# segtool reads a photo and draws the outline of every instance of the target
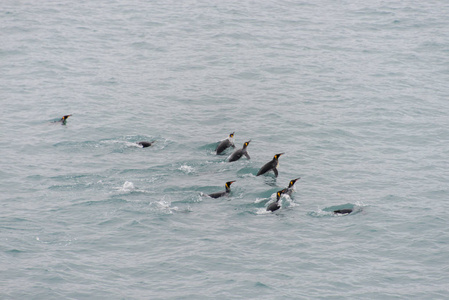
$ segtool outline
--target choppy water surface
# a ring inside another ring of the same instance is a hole
[[[448,209],[449,99],[449,6],[443,1],[390,3],[382,1],[264,1],[260,2],[156,1],[115,1],[41,2],[9,0],[2,2],[0,48],[1,133],[0,294],[2,299],[202,299],[206,298],[309,299],[446,299],[449,292]],[[217,157],[214,152],[217,142],[235,130],[236,148],[251,139],[248,152],[252,158],[226,163],[232,149]],[[295,194],[281,197],[282,208],[274,213],[265,212],[277,192],[298,176]],[[260,167],[282,151],[277,179],[271,174],[255,177]],[[235,180],[230,197],[213,199],[203,195],[224,190],[225,181]],[[151,148],[141,148],[135,143],[142,140],[157,141]],[[352,208],[350,215],[333,215],[332,210]],[[66,114],[72,114],[65,126],[54,122]]]

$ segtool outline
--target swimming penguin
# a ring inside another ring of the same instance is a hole
[[[277,192],[276,198],[277,197],[276,201],[272,203],[269,205],[268,206],[266,210],[269,211],[273,212],[277,210],[281,207],[278,203],[282,195],[282,194],[286,193],[287,189],[283,189],[283,190]]]
[[[146,141],[139,141],[141,142],[137,142],[137,144],[142,146],[144,148],[152,146],[155,141],[150,142]]]
[[[258,172],[256,176],[257,176],[261,175],[271,170],[273,170],[274,173],[277,178],[278,174],[277,168],[279,164],[278,159],[280,156],[284,154],[285,153],[280,153],[275,155],[274,155],[273,159],[269,162],[264,165]]]
[[[68,117],[72,116],[71,114],[69,115],[65,115],[57,122],[61,122],[63,124],[61,125],[66,125],[66,124]]]
[[[250,140],[243,144],[243,148],[235,151],[231,154],[228,161],[231,162],[239,160],[244,154],[249,160],[250,158],[249,154],[248,154],[246,149],[249,144],[252,141]]]
[[[299,178],[293,179],[289,182],[289,185],[286,192],[284,193],[286,194],[290,196],[291,196],[291,195],[294,191],[294,186],[296,182],[296,181],[300,179],[300,176]]]
[[[223,196],[227,196],[230,192],[230,188],[231,184],[235,182],[236,181],[228,181],[230,182],[226,182],[225,185],[226,190],[223,192],[219,192],[210,194],[207,196],[214,198],[218,198]]]
[[[333,211],[334,214],[341,215],[348,214],[352,213],[353,209],[340,209],[342,210],[337,210]]]
[[[225,150],[230,147],[231,147],[235,148],[234,141],[234,132],[230,134],[229,137],[221,141],[218,145],[216,149],[216,153],[217,155],[222,153]]]

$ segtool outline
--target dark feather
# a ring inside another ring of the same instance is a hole
[[[273,161],[269,161],[271,162],[266,163],[258,172],[256,176],[258,176],[264,174],[272,169],[273,169]]]
[[[221,153],[225,150],[232,145],[233,145],[230,141],[229,139],[224,139],[226,140],[221,141],[219,145],[217,146],[216,150],[216,154],[220,154]]]

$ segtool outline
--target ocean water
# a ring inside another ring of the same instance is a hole
[[[0,10],[0,97],[1,101],[0,160],[0,299],[449,299],[449,233],[447,215],[449,208],[449,4],[445,1],[189,1],[4,1]],[[221,155],[213,153],[217,143],[235,130],[236,149],[251,139],[248,152],[252,159],[225,162],[232,149]],[[275,199],[275,193],[299,176],[295,194],[281,197],[282,209],[268,214],[265,207]],[[282,151],[277,179],[272,173],[255,177],[260,167]],[[224,190],[224,182],[234,180],[229,197],[213,199],[203,194]],[[332,210],[351,207],[355,212],[343,216],[333,215]],[[143,140],[156,141],[152,147],[142,148],[135,143]],[[53,122],[70,113],[66,126]]]

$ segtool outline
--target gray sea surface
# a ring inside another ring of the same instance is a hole
[[[449,1],[169,1],[61,1],[2,0],[0,7],[0,299],[449,299],[449,287]],[[248,151],[250,157],[227,163],[232,148],[217,156],[214,147],[234,131],[236,150],[251,139]],[[299,177],[293,195],[280,197],[281,209],[273,213],[265,210],[290,180]],[[256,177],[258,170],[278,153],[286,153],[279,158],[278,178],[272,172]],[[228,197],[213,199],[206,194],[225,190],[224,183],[235,179]],[[334,209],[354,209],[350,215],[335,215]],[[137,141],[156,141],[152,147],[141,148]],[[72,113],[64,126],[57,120]]]

